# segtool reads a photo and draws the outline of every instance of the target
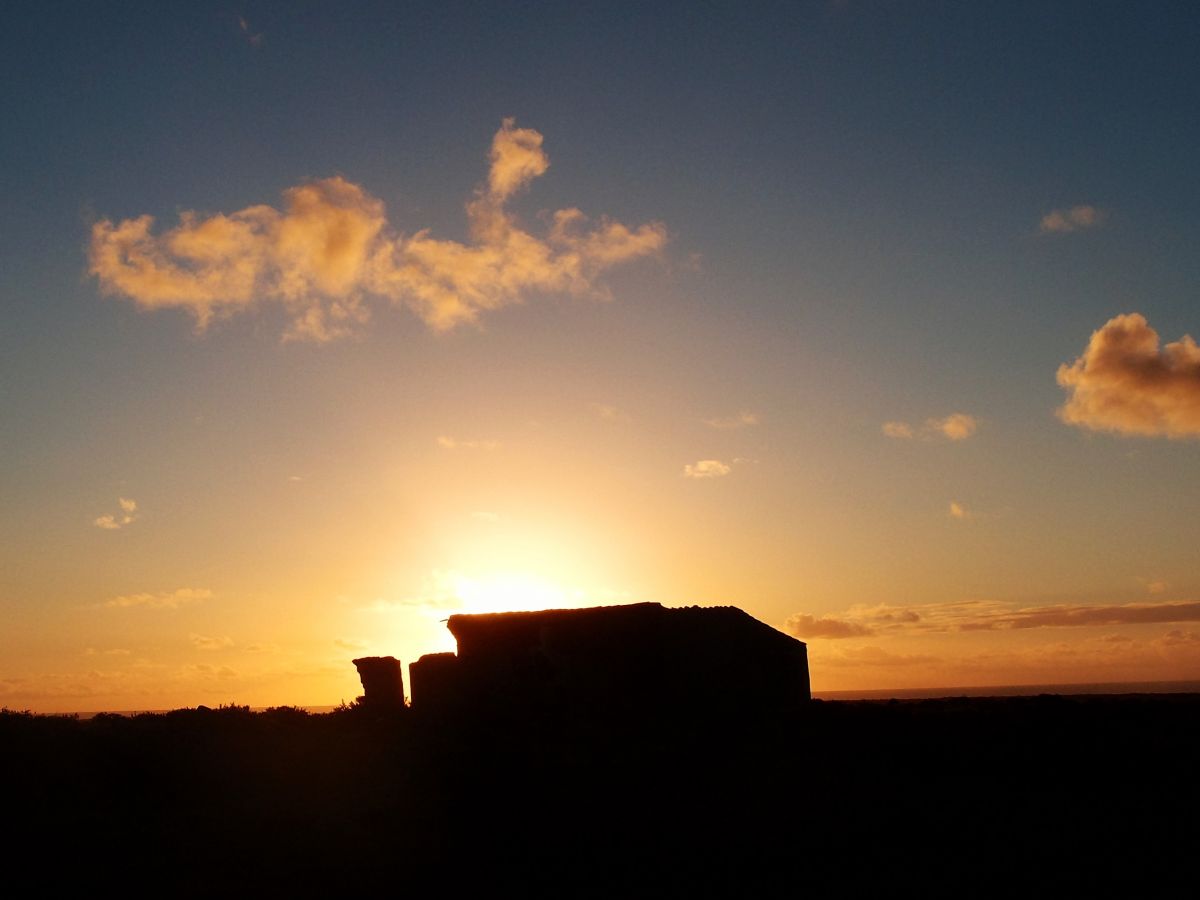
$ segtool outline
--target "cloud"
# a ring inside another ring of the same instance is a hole
[[[1105,625],[1122,625],[1200,621],[1200,602],[1173,602],[1154,604],[1129,604],[1118,606],[1056,606],[1017,610],[1011,615],[997,620],[994,627],[1001,628],[1030,628]]]
[[[784,628],[787,632],[799,638],[828,638],[832,639],[872,635],[875,631],[865,623],[843,620],[828,616],[818,618],[805,614],[797,614],[786,619]]]
[[[1158,646],[1162,647],[1195,646],[1200,645],[1200,634],[1193,631],[1185,631],[1178,629],[1174,629],[1164,634],[1154,642]]]
[[[93,520],[93,525],[104,530],[117,530],[137,520],[137,504],[134,500],[121,497],[118,502],[121,511],[116,514],[108,514],[102,515]]]
[[[684,477],[699,479],[723,477],[729,474],[732,470],[730,466],[718,460],[701,460],[693,464],[686,464],[683,471]]]
[[[340,649],[354,651],[366,650],[367,644],[363,641],[355,639],[337,638],[334,641],[335,646]]]
[[[798,637],[834,639],[874,635],[882,632],[910,626],[921,621],[921,615],[914,610],[881,604],[874,607],[856,605],[841,616],[825,615],[818,617],[802,613],[795,614],[785,621],[785,630]]]
[[[1022,607],[995,601],[977,600],[905,607],[856,605],[842,613],[819,618],[800,613],[789,618],[785,627],[798,636],[834,638],[887,633],[935,633],[1020,630],[1046,628],[1113,626],[1200,622],[1200,601],[1182,601],[1112,605],[1062,605]]]
[[[625,412],[619,408],[608,404],[598,403],[593,403],[591,406],[597,416],[603,420],[625,424],[631,423],[631,417]]]
[[[927,419],[919,432],[909,423],[902,421],[887,421],[882,426],[882,433],[890,438],[907,440],[919,436],[925,440],[940,438],[956,441],[966,440],[978,430],[978,420],[973,416],[965,413],[957,412],[942,418],[931,417]]]
[[[654,222],[632,227],[604,217],[591,224],[578,208],[552,212],[544,235],[526,230],[506,208],[506,202],[549,167],[539,133],[506,119],[492,141],[488,179],[466,206],[471,242],[435,239],[426,228],[406,235],[389,225],[381,201],[339,175],[286,189],[281,211],[264,204],[210,217],[184,211],[177,226],[155,235],[152,215],[117,221],[102,219],[92,227],[88,271],[98,279],[102,292],[128,298],[144,309],[186,309],[201,332],[212,322],[271,303],[282,307],[290,320],[283,339],[323,342],[349,335],[370,317],[364,298],[375,295],[412,310],[433,330],[443,331],[478,320],[482,313],[523,302],[533,293],[550,293],[607,299],[598,276],[613,266],[660,252],[667,240],[665,225]]]
[[[1067,233],[1097,227],[1105,221],[1107,215],[1103,210],[1091,205],[1078,205],[1067,209],[1055,209],[1043,216],[1040,221],[1038,231],[1043,234],[1056,234]]]
[[[213,592],[207,589],[181,588],[169,592],[129,594],[114,597],[101,605],[107,608],[125,608],[140,607],[174,609],[184,606],[199,603],[212,598]]]
[[[965,507],[956,501],[950,501],[949,505],[948,514],[950,517],[961,520],[969,518],[970,514]]]
[[[236,20],[240,34],[251,46],[259,46],[262,42],[263,38],[263,34],[254,32],[249,22],[243,16],[237,15]]]
[[[1065,423],[1093,430],[1149,436],[1186,437],[1200,436],[1200,348],[1189,335],[1160,348],[1158,334],[1141,314],[1133,313],[1117,316],[1093,333],[1083,354],[1070,365],[1064,364],[1057,369],[1057,383],[1069,393],[1068,400],[1057,412]]]
[[[758,414],[750,411],[742,411],[733,416],[712,418],[703,420],[705,424],[713,428],[723,430],[729,430],[758,425],[760,421]]]
[[[955,441],[965,440],[973,435],[977,429],[979,423],[973,416],[963,413],[954,413],[942,419],[929,419],[926,423],[927,429],[938,433],[950,440]]]
[[[1168,589],[1169,585],[1168,583],[1162,580],[1154,580],[1147,583],[1146,586],[1147,592],[1153,594],[1159,594],[1163,593]]]
[[[232,647],[234,642],[227,636],[214,637],[192,633],[190,636],[190,641],[197,649],[204,650],[217,650]]]
[[[479,449],[489,451],[497,449],[500,446],[498,442],[491,440],[478,440],[464,441],[448,436],[438,436],[437,441],[438,445],[444,449],[451,450],[456,450],[461,449],[472,450]]]

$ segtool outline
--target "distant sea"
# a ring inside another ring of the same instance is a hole
[[[1004,697],[1049,694],[1066,696],[1083,695],[1200,693],[1200,681],[1187,681],[1087,683],[1067,684],[1040,684],[989,686],[835,691],[813,691],[813,697],[824,700],[846,700],[929,699],[955,697]]]

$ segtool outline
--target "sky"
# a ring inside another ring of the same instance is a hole
[[[361,693],[351,658],[453,650],[449,614],[654,601],[669,605],[734,605],[807,643],[814,691],[1200,679],[1200,370],[1199,255],[1200,15],[1190,3],[818,2],[772,4],[14,3],[0,32],[0,310],[0,706],[49,712],[215,705],[337,704]]]

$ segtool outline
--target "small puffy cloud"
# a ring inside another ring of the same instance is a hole
[[[93,519],[93,525],[104,530],[117,530],[137,520],[137,502],[132,499],[121,497],[117,501],[121,512],[114,514],[105,514]]]
[[[1060,234],[1093,228],[1102,224],[1106,217],[1106,212],[1091,205],[1078,205],[1067,209],[1055,209],[1043,216],[1040,221],[1038,231],[1043,234]]]
[[[940,434],[950,440],[957,441],[965,440],[973,435],[977,429],[979,423],[973,416],[963,413],[954,413],[942,419],[928,419],[925,427]]]
[[[217,650],[232,647],[234,643],[230,637],[226,636],[207,636],[195,633],[190,634],[190,640],[194,647],[201,650]]]
[[[176,308],[189,312],[201,332],[213,321],[271,303],[283,308],[289,319],[284,340],[329,341],[349,334],[369,318],[368,296],[380,297],[413,311],[432,329],[442,331],[477,321],[483,313],[525,301],[530,295],[552,293],[606,299],[599,276],[611,267],[660,252],[668,237],[661,222],[631,227],[604,217],[593,223],[577,208],[554,211],[543,235],[526,230],[506,207],[507,200],[549,168],[540,133],[506,120],[493,138],[488,179],[466,206],[471,242],[434,239],[427,229],[405,234],[389,225],[382,201],[338,175],[286,189],[281,209],[259,204],[228,214],[204,216],[184,211],[177,226],[155,234],[153,217],[146,215],[117,222],[105,218],[92,227],[88,269],[105,293],[126,297],[145,310]]]
[[[1163,593],[1168,589],[1169,585],[1168,583],[1162,580],[1152,580],[1146,584],[1147,592],[1151,594],[1159,594]]]
[[[207,589],[181,588],[170,592],[126,594],[115,597],[102,604],[105,608],[130,608],[135,607],[173,609],[202,602],[212,598],[213,592]]]
[[[262,653],[271,654],[278,653],[280,649],[279,645],[273,643],[259,642],[246,645],[245,650],[252,653]]]
[[[964,506],[956,501],[949,502],[948,515],[953,518],[962,520],[968,518],[970,514]]]
[[[491,440],[468,440],[466,441],[443,435],[437,438],[438,445],[444,449],[453,451],[461,449],[470,450],[484,450],[488,451],[493,450],[499,447],[499,443]]]
[[[1200,436],[1200,348],[1189,335],[1160,347],[1159,335],[1141,314],[1134,313],[1117,316],[1093,333],[1083,354],[1071,364],[1058,367],[1057,382],[1070,396],[1057,413],[1065,423],[1097,431],[1109,431],[1127,435],[1164,436],[1172,438]]]
[[[955,412],[942,418],[932,417],[927,419],[919,431],[906,421],[887,421],[882,426],[882,433],[890,438],[907,440],[920,436],[923,440],[944,439],[955,441],[962,441],[972,436],[978,430],[978,420],[973,416],[965,413]]]
[[[730,466],[718,460],[708,459],[685,465],[683,472],[684,477],[698,479],[718,478],[728,475],[732,470]]]
[[[873,628],[863,623],[828,616],[816,617],[805,614],[796,614],[785,620],[785,631],[799,638],[827,638],[832,639],[863,636],[874,634]]]
[[[716,417],[703,420],[706,425],[715,429],[724,430],[738,429],[758,425],[760,421],[759,414],[749,411],[741,411],[735,415],[723,417]]]
[[[339,638],[334,639],[334,645],[340,649],[358,652],[367,649],[367,644],[363,641],[355,639]]]

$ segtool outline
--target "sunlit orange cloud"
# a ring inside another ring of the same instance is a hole
[[[1092,205],[1078,205],[1064,209],[1055,209],[1044,215],[1039,223],[1039,231],[1043,234],[1057,234],[1068,233],[1097,227],[1104,223],[1107,215],[1104,211]]]
[[[607,298],[598,276],[607,268],[661,251],[668,237],[664,224],[650,223],[633,228],[605,217],[593,224],[576,208],[554,211],[545,235],[537,236],[522,227],[504,204],[549,167],[541,133],[506,120],[493,138],[487,182],[466,206],[472,243],[436,239],[423,229],[407,236],[390,228],[381,201],[338,175],[285,190],[282,211],[263,205],[209,217],[183,212],[178,226],[155,236],[152,215],[114,222],[106,218],[93,225],[88,266],[104,292],[129,298],[144,309],[181,308],[191,313],[200,331],[214,320],[270,302],[282,305],[291,319],[284,339],[324,342],[347,335],[370,317],[363,297],[374,295],[408,307],[435,331],[477,321],[481,313],[524,301],[533,292]]]
[[[978,428],[980,422],[973,416],[965,413],[957,412],[942,418],[928,418],[920,432],[908,423],[903,421],[887,421],[882,426],[882,433],[889,437],[899,439],[911,439],[920,435],[923,439],[943,438],[953,441],[963,441],[974,435]]]
[[[151,593],[147,592],[117,596],[103,603],[105,608],[129,608],[138,607],[160,609],[174,609],[212,599],[213,592],[207,589],[181,588],[170,592]]]
[[[1112,605],[1059,605],[1035,607],[1020,607],[999,602],[983,600],[899,607],[883,604],[872,607],[854,606],[842,614],[817,617],[802,613],[791,616],[785,623],[785,630],[800,638],[840,638],[890,633],[930,633],[988,631],[1081,626],[1112,626],[1196,622],[1200,621],[1200,601],[1182,601]]]
[[[758,425],[760,420],[757,413],[749,411],[742,411],[735,415],[710,418],[703,420],[707,426],[720,430],[733,430]]]
[[[1200,348],[1189,335],[1160,348],[1159,335],[1139,313],[1116,316],[1093,334],[1083,355],[1070,365],[1062,364],[1057,371],[1057,381],[1071,396],[1058,412],[1061,419],[1067,423],[1094,430],[1151,436],[1162,435],[1175,438],[1200,435]]]

